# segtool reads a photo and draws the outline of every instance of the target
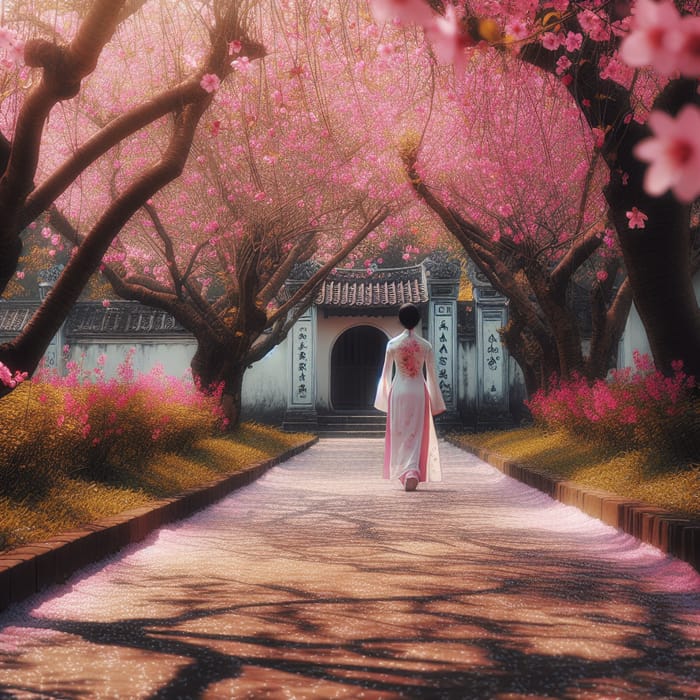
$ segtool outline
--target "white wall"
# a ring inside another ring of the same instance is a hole
[[[264,358],[254,364],[245,372],[242,393],[243,419],[254,418],[264,419],[268,421],[282,420],[287,407],[289,375],[290,367],[288,341],[287,339],[272,349]]]
[[[648,339],[644,328],[634,303],[631,308],[622,338],[620,342],[618,353],[618,367],[634,367],[633,353],[636,349],[642,354],[651,354]],[[696,297],[700,303],[700,273],[694,279],[694,286]]]
[[[103,354],[105,358],[102,368],[107,379],[118,377],[117,369],[124,361],[131,348],[135,348],[132,365],[136,374],[147,374],[160,364],[165,375],[181,378],[189,377],[190,363],[196,349],[196,342],[192,340],[150,343],[142,341],[138,343],[112,343],[82,342],[72,345],[68,359],[79,363],[84,370],[90,372],[99,365],[98,360]],[[286,340],[245,372],[242,394],[243,406],[243,419],[266,416],[281,419],[287,406],[288,354]]]
[[[98,359],[101,355],[105,355],[105,362],[103,366],[104,375],[108,378],[116,377],[118,366],[123,363],[131,348],[136,349],[131,362],[136,374],[147,374],[158,365],[163,366],[164,374],[180,378],[185,376],[188,372],[191,360],[196,348],[195,341],[146,343],[142,341],[137,343],[104,343],[82,342],[72,345],[68,359],[80,363],[84,369],[89,370],[98,366]]]

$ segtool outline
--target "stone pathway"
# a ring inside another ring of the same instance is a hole
[[[700,576],[691,567],[524,486],[455,447],[441,442],[445,480],[408,494],[381,479],[382,440],[325,440],[214,506],[157,534],[73,580],[0,615],[0,698],[126,698],[462,698],[466,699],[575,698],[700,698]]]

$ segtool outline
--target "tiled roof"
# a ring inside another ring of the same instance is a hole
[[[99,302],[79,302],[72,308],[65,323],[64,332],[66,339],[71,340],[100,337],[158,337],[190,335],[169,313],[142,305],[136,302],[114,301],[106,308]],[[27,323],[38,306],[38,301],[17,302],[11,301],[0,303],[0,337],[7,339],[14,337]]]
[[[182,326],[167,312],[149,307],[133,302],[118,302],[114,301],[106,308],[100,303],[78,303],[71,311],[66,323],[65,332],[67,337],[80,337],[94,335],[123,335],[127,336],[140,335],[176,334],[185,332]]]
[[[13,336],[17,334],[28,322],[38,305],[37,302],[12,301],[0,303],[0,334],[4,335]]]
[[[351,314],[364,310],[377,309],[384,313],[383,309],[394,308],[405,303],[423,304],[428,301],[427,288],[422,265],[413,267],[378,270],[369,275],[365,270],[336,270],[325,280],[316,296],[315,303],[321,307],[334,307],[333,314],[342,313],[342,309]],[[169,313],[134,302],[126,301],[112,301],[106,309],[101,302],[79,302],[71,310],[65,323],[64,332],[66,340],[74,342],[81,339],[146,337],[152,338],[190,335]],[[27,323],[39,304],[38,300],[28,301],[0,301],[0,340],[8,340],[17,335]]]
[[[394,307],[406,303],[427,303],[428,297],[422,266],[415,267],[380,270],[369,274],[364,270],[337,270],[323,282],[314,302],[319,306],[348,307]]]

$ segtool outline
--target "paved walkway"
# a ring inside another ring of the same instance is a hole
[[[167,528],[93,570],[0,616],[0,698],[466,698],[700,698],[700,576],[691,568],[513,480],[458,448],[441,442],[445,480],[408,494],[380,479],[381,440],[326,440],[268,472],[263,478],[186,521]]]

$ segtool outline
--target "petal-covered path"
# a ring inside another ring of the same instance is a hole
[[[450,444],[440,443],[445,480],[408,494],[381,479],[382,441],[327,439],[270,471],[257,482],[187,520],[159,531],[149,539],[60,587],[0,615],[0,698],[466,698],[700,698],[700,576],[691,567],[524,486]]]

